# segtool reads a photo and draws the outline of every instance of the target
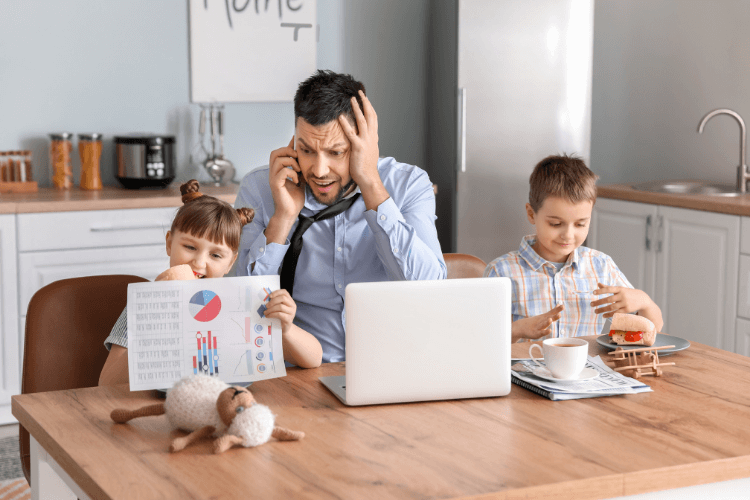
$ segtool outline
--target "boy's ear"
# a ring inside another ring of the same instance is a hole
[[[166,236],[166,252],[168,257],[171,257],[171,240],[172,238],[171,231],[167,231]]]
[[[535,214],[530,204],[528,203],[527,202],[525,206],[528,220],[532,225],[535,225]]]

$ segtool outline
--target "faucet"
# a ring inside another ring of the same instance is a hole
[[[702,133],[705,125],[712,117],[721,114],[726,114],[732,116],[738,121],[741,130],[740,145],[740,163],[738,167],[737,184],[737,190],[743,194],[747,192],[747,181],[750,180],[750,172],[748,172],[748,167],[746,163],[746,129],[744,121],[739,114],[732,110],[728,109],[716,109],[705,115],[701,121],[698,128],[698,133]]]

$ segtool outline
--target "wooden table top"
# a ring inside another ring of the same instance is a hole
[[[155,401],[154,391],[130,392],[123,386],[13,396],[13,414],[91,498],[244,498],[251,493],[258,498],[576,498],[603,498],[740,478],[750,473],[750,358],[695,343],[687,350],[668,357],[677,366],[665,368],[662,378],[644,377],[653,393],[553,402],[515,385],[507,397],[346,408],[317,380],[319,376],[344,374],[344,363],[329,364],[313,370],[290,369],[286,377],[253,383],[252,389],[257,400],[272,407],[279,425],[307,433],[301,442],[270,442],[254,449],[236,448],[215,457],[207,440],[176,454],[169,454],[170,431],[165,416],[141,418],[124,425],[113,424],[107,416],[114,407],[136,408]],[[528,344],[514,344],[513,356],[527,357]],[[589,337],[591,355],[607,353]]]

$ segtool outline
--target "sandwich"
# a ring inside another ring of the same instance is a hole
[[[653,322],[644,317],[632,314],[615,313],[612,318],[611,329],[609,335],[613,343],[620,345],[637,345],[652,346],[655,342],[657,333]]]

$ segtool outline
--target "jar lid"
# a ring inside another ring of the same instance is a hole
[[[71,133],[65,132],[62,132],[58,133],[53,133],[49,134],[50,138],[53,140],[71,140],[73,136],[73,134]]]
[[[90,141],[101,141],[102,137],[102,134],[98,133],[80,133],[78,134],[78,138],[79,140]]]
[[[142,133],[136,133],[122,136],[115,136],[114,139],[115,144],[142,144],[147,145],[174,144],[175,140],[174,136]]]

